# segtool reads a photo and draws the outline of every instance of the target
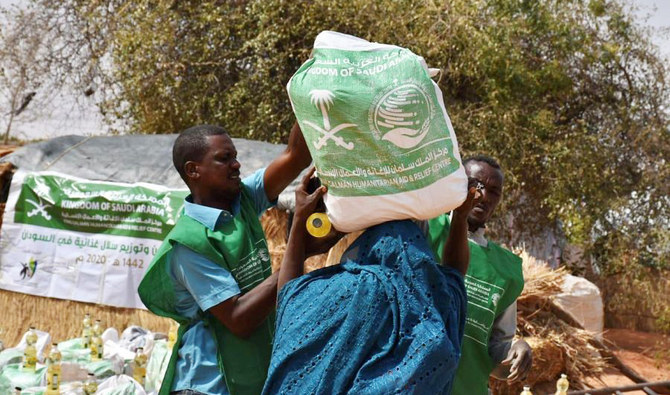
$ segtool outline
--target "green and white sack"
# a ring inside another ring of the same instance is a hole
[[[462,165],[455,134],[444,106],[441,91],[431,79],[424,59],[405,48],[369,42],[352,36],[324,30],[316,37],[312,56],[292,77],[287,87],[292,106],[308,145],[320,179],[329,188],[325,201],[330,220],[338,230],[348,232],[363,229],[385,221],[401,219],[428,219],[458,207],[466,197],[467,179]]]

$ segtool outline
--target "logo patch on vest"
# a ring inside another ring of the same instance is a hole
[[[244,257],[240,259],[240,264],[235,268],[231,272],[237,282],[241,292],[246,292],[254,287],[264,280],[269,274],[264,274],[264,269],[270,267],[270,255],[264,240],[259,240],[253,248],[251,252]]]
[[[500,300],[501,296],[499,293],[494,293],[491,298],[491,302],[495,308],[496,306],[497,308],[498,301]]]

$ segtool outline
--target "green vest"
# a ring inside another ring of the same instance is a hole
[[[271,264],[267,245],[261,225],[248,190],[243,186],[241,195],[240,212],[232,220],[219,226],[214,232],[187,215],[182,215],[164,241],[150,265],[138,289],[141,300],[149,310],[158,315],[174,319],[180,324],[176,341],[159,394],[169,394],[173,381],[179,346],[183,335],[194,321],[180,315],[175,308],[176,299],[173,283],[168,271],[170,253],[175,243],[179,243],[206,257],[230,272],[235,279],[242,293],[247,292],[271,275]],[[219,367],[223,375],[229,392],[233,395],[260,394],[266,378],[270,360],[275,318],[273,313],[257,328],[251,336],[245,339],[236,336],[208,312],[201,312],[200,317],[210,329],[217,346]]]
[[[488,379],[495,365],[488,352],[488,346],[494,321],[501,314],[515,301],[522,291],[524,284],[521,259],[513,253],[490,241],[485,248],[473,242],[469,242],[470,256],[470,263],[465,279],[468,303],[465,329],[461,352],[461,357],[454,381],[452,394],[473,395],[486,395],[488,391]],[[450,225],[448,215],[444,214],[429,221],[429,241],[437,256],[441,260]]]

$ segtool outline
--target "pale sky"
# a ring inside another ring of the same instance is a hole
[[[651,27],[654,31],[652,38],[653,42],[658,45],[662,53],[665,57],[670,58],[670,38],[667,33],[670,33],[670,0],[628,0],[628,3],[638,8],[636,14],[641,24]]]

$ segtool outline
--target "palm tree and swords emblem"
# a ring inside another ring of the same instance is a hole
[[[321,111],[323,118],[323,128],[316,124],[310,121],[304,121],[305,124],[313,128],[317,131],[323,134],[314,144],[316,149],[320,149],[324,146],[331,140],[337,145],[349,150],[353,150],[354,146],[353,142],[346,142],[341,136],[335,135],[340,131],[350,127],[356,127],[356,124],[349,123],[345,123],[338,125],[331,129],[331,126],[328,111],[333,104],[334,95],[330,90],[314,89],[309,92],[310,98],[310,102],[317,107]]]
[[[49,204],[43,203],[41,198],[38,196],[39,203],[34,201],[30,199],[25,199],[26,202],[34,206],[35,208],[26,214],[29,218],[39,214],[48,221],[50,221],[52,217],[46,210],[47,208],[52,206]]]
[[[408,149],[416,147],[426,136],[430,130],[429,126],[433,111],[430,101],[421,88],[413,84],[405,84],[393,89],[385,95],[375,107],[374,112],[374,122],[377,129],[385,132],[382,139],[390,142],[399,148]],[[320,149],[331,140],[337,145],[349,150],[354,148],[353,142],[347,142],[337,133],[347,128],[359,126],[352,123],[344,123],[336,126],[331,129],[331,125],[328,112],[333,104],[334,95],[330,90],[314,89],[309,92],[310,102],[320,110],[323,118],[323,128],[309,120],[303,122],[322,134],[314,144],[316,149]]]

